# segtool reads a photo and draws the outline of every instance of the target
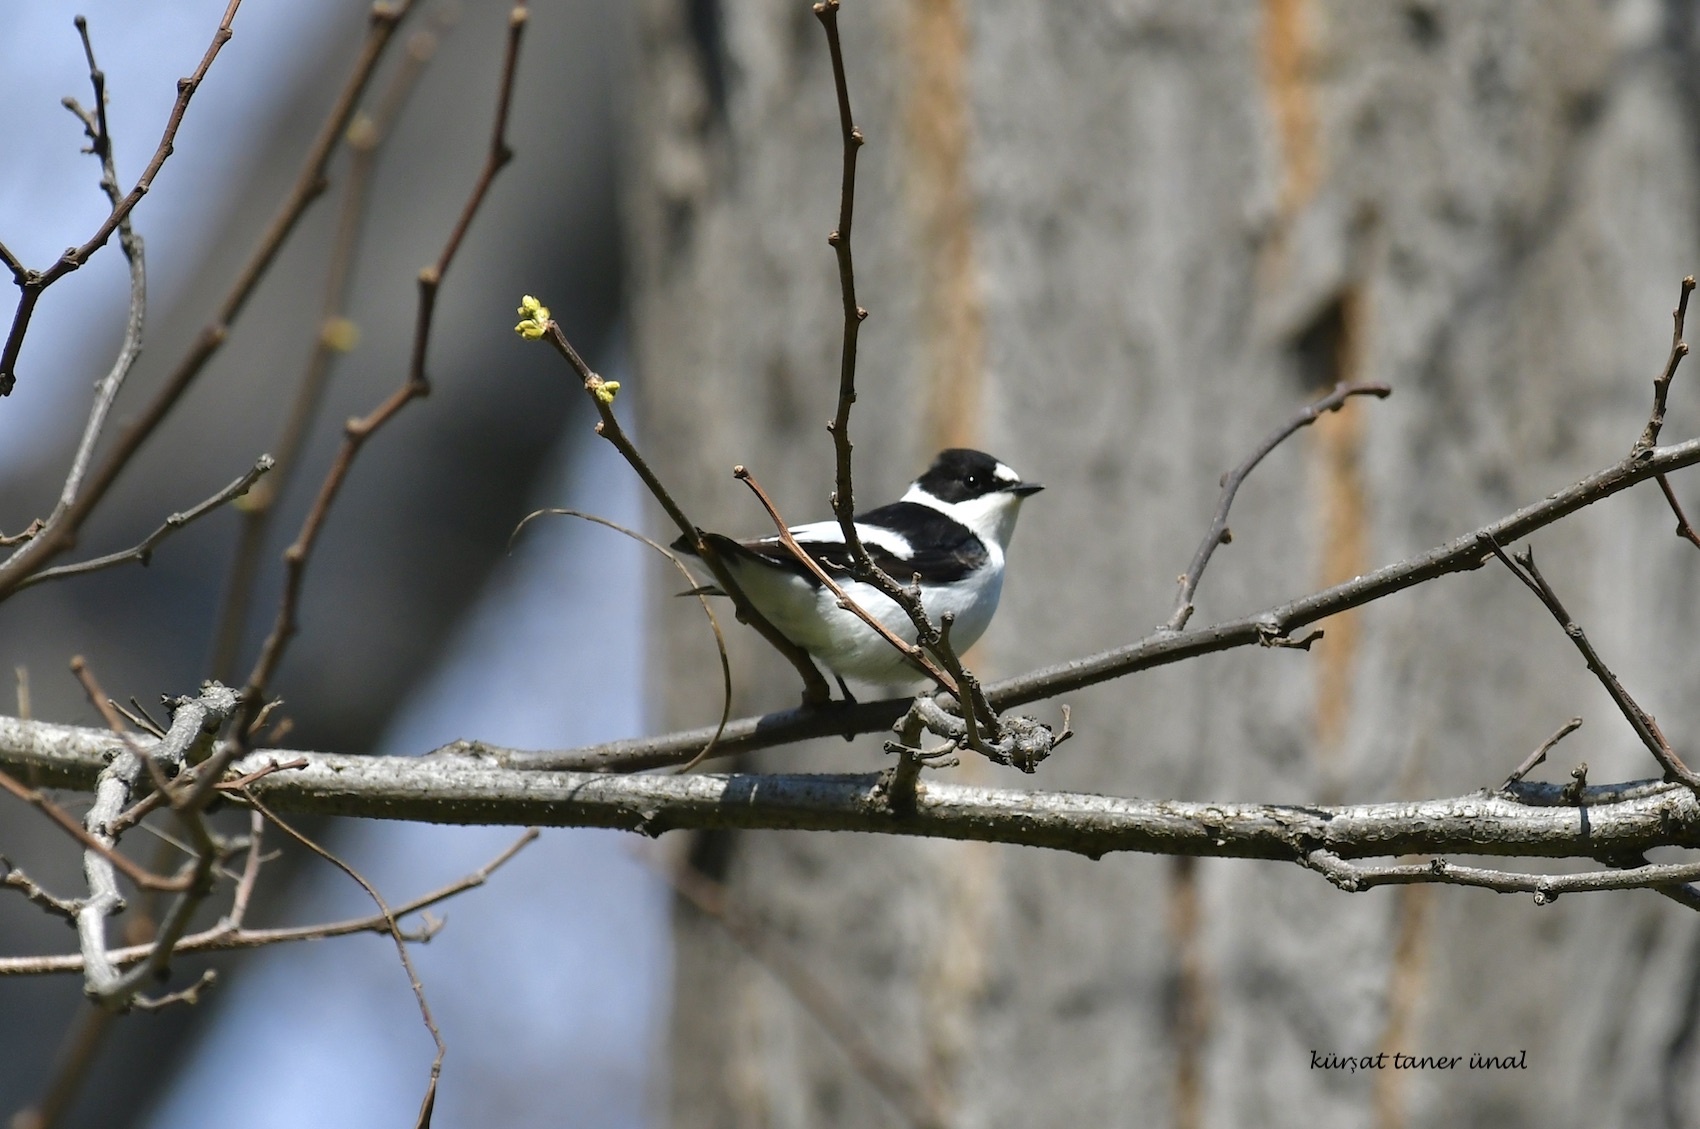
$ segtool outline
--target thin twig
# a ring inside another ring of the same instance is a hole
[[[1341,381],[1324,397],[1300,409],[1289,419],[1268,434],[1245,460],[1221,479],[1218,505],[1210,527],[1198,547],[1186,571],[1179,578],[1179,589],[1171,618],[1163,625],[1163,630],[1180,631],[1193,613],[1196,590],[1216,548],[1230,539],[1227,522],[1230,509],[1240,486],[1263,459],[1284,441],[1325,414],[1341,409],[1351,396],[1372,395],[1382,400],[1393,393],[1391,387],[1383,383],[1350,383]]]
[[[535,312],[544,318],[538,334],[559,352],[577,374],[600,417],[595,433],[609,441],[627,462],[684,536],[734,605],[738,619],[752,627],[795,668],[804,683],[803,700],[805,707],[825,703],[830,697],[829,686],[806,652],[784,635],[753,606],[728,569],[702,537],[700,530],[689,518],[624,431],[611,407],[620,384],[608,381],[592,370],[544,308],[538,306]],[[532,298],[520,309],[527,317]]]
[[[857,158],[865,139],[853,119],[837,19],[840,0],[824,0],[812,7],[825,32],[831,60],[842,141],[842,162],[839,215],[836,228],[827,236],[837,261],[844,320],[837,406],[834,418],[827,426],[834,439],[836,483],[832,504],[852,559],[867,567],[873,565],[854,525],[855,506],[852,471],[853,446],[849,434],[849,415],[857,397],[855,378],[860,323],[867,317],[867,311],[857,302],[851,239],[854,210]]]
[[[342,871],[363,888],[378,908],[397,950],[400,961],[407,975],[424,1023],[434,1042],[436,1051],[430,1071],[428,1084],[416,1123],[417,1129],[425,1129],[430,1125],[442,1063],[446,1054],[446,1044],[434,1020],[421,982],[408,952],[406,940],[399,926],[396,916],[375,886],[349,864],[280,818],[255,797],[251,790],[243,789],[242,796],[245,801],[293,839]],[[523,13],[523,9],[516,9],[516,13]]]
[[[0,601],[11,595],[26,577],[75,544],[82,525],[230,335],[230,329],[307,208],[326,189],[325,168],[344,135],[348,123],[397,26],[414,6],[416,0],[398,0],[373,5],[367,39],[351,74],[310,149],[297,181],[210,321],[137,418],[119,430],[115,442],[54,529],[44,530],[0,565]],[[233,0],[221,30],[197,74],[185,82],[161,151],[155,161],[162,161],[188,99],[223,40],[229,37],[228,22],[240,0]],[[158,167],[154,164],[125,202],[132,204]],[[10,362],[0,358],[0,383],[9,379]]]
[[[1460,865],[1441,858],[1422,863],[1375,865],[1350,863],[1329,851],[1318,849],[1301,856],[1300,863],[1323,874],[1331,883],[1348,892],[1359,892],[1382,885],[1436,883],[1477,887],[1504,893],[1533,893],[1537,904],[1549,904],[1563,893],[1652,888],[1700,880],[1700,863],[1650,864],[1628,868],[1555,875],[1530,874]]]
[[[43,582],[91,573],[135,561],[145,566],[150,563],[153,548],[177,531],[245,494],[275,464],[269,456],[262,455],[248,471],[212,496],[186,511],[171,514],[138,544],[128,549],[77,563],[50,568],[27,577],[19,583],[16,590],[21,590]]]
[[[148,871],[91,834],[72,816],[39,791],[28,788],[4,770],[0,768],[0,788],[39,811],[88,850],[100,853],[140,888],[165,892],[174,892],[183,888],[177,878],[165,878]]]
[[[414,400],[428,395],[427,353],[440,286],[496,176],[514,155],[506,139],[512,92],[517,75],[518,54],[528,17],[525,7],[517,6],[510,12],[508,36],[491,139],[484,166],[437,260],[419,272],[419,296],[411,358],[404,383],[367,416],[346,422],[342,449],[326,475],[297,537],[284,554],[286,577],[274,623],[245,685],[246,711],[236,737],[246,742],[253,721],[264,706],[269,685],[289,643],[298,630],[299,601],[306,568],[332,507],[365,441]]]
[[[276,513],[275,503],[291,482],[329,381],[333,359],[352,347],[353,326],[346,317],[347,296],[361,239],[377,155],[393,121],[407,101],[438,43],[435,30],[420,30],[411,35],[403,60],[373,114],[358,114],[347,130],[347,144],[352,154],[326,270],[317,335],[287,418],[272,448],[278,468],[248,495],[227,579],[209,666],[212,678],[233,679],[244,627],[251,607],[262,554]]]
[[[75,925],[79,904],[76,900],[56,897],[32,879],[20,869],[15,867],[4,856],[0,856],[0,869],[5,873],[0,879],[0,887],[19,890],[27,900]]]
[[[1677,780],[1700,793],[1700,778],[1685,765],[1661,732],[1654,718],[1635,701],[1612,670],[1604,662],[1534,563],[1532,549],[1528,548],[1517,554],[1514,563],[1497,544],[1491,545],[1495,556],[1527,587],[1534,593],[1578,649],[1590,671],[1594,673],[1638,737],[1665,771],[1667,779]]]
[[[382,914],[311,925],[252,930],[241,927],[257,870],[259,836],[250,830],[249,862],[227,918],[205,931],[184,937],[175,948],[178,954],[241,950],[369,932],[389,933],[389,919]],[[484,867],[449,884],[391,909],[397,921],[484,884],[491,875],[539,835],[533,827]],[[81,955],[64,955],[0,958],[0,976],[53,974],[83,971]],[[151,946],[137,945],[111,950],[109,956],[121,967],[144,958]],[[434,925],[424,930],[402,931],[408,942],[427,942],[437,929]],[[257,809],[251,813],[255,820],[264,820]]]
[[[1675,532],[1677,536],[1689,542],[1700,550],[1700,534],[1693,528],[1666,475],[1657,475],[1657,481],[1678,523]]]
[[[733,693],[729,657],[723,632],[712,606],[704,593],[693,588],[691,592],[697,599],[711,627],[716,643],[723,684],[723,699],[721,715],[713,733],[697,754],[677,769],[678,774],[689,772],[712,754],[729,720]],[[525,526],[538,516],[553,515],[574,517],[607,527],[651,548],[670,561],[688,584],[695,585],[695,578],[673,552],[658,542],[633,529],[600,516],[568,508],[546,508],[527,515],[519,522],[509,539],[509,550]]]
[[[218,977],[216,970],[208,969],[203,971],[195,983],[186,988],[157,997],[135,996],[131,1002],[132,1006],[141,1011],[157,1011],[176,1004],[197,1005],[203,992],[216,984]]]
[[[6,342],[0,349],[0,396],[9,395],[16,382],[16,362],[36,304],[43,291],[65,275],[81,267],[111,237],[150,188],[156,175],[173,151],[175,139],[188,105],[224,44],[232,37],[231,24],[242,0],[231,0],[196,71],[177,82],[178,95],[155,153],[133,188],[116,204],[93,236],[80,247],[68,249],[47,271],[28,271],[9,251],[3,256],[22,292]]]
[[[835,416],[827,425],[835,446],[835,488],[830,501],[844,539],[852,577],[876,588],[907,614],[917,632],[917,648],[935,649],[942,634],[925,611],[918,588],[905,587],[873,561],[856,528],[853,476],[853,446],[848,428],[851,409],[857,399],[856,378],[859,330],[869,311],[857,301],[852,242],[858,154],[866,139],[853,117],[838,22],[839,0],[821,0],[812,7],[825,33],[831,62],[842,143],[839,216],[827,242],[834,250],[839,275],[843,321],[839,386]],[[932,663],[926,673],[948,689],[963,682],[965,669],[952,652],[943,671]],[[995,739],[1000,736],[998,716],[987,707],[979,721]]]
[[[1654,402],[1648,422],[1642,434],[1632,449],[1632,453],[1644,452],[1655,447],[1664,422],[1669,388],[1677,369],[1689,348],[1683,340],[1684,322],[1689,299],[1696,285],[1694,277],[1689,275],[1682,280],[1678,305],[1673,311],[1673,329],[1671,349],[1664,367],[1654,382]]]
[[[1542,763],[1552,748],[1571,733],[1582,726],[1583,718],[1579,716],[1572,718],[1559,728],[1516,767],[1500,786],[1499,791],[1506,791],[1523,779],[1526,774]]]

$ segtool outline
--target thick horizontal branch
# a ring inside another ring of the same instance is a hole
[[[263,751],[239,761],[231,771],[251,773],[273,760],[304,759],[304,768],[268,774],[251,788],[276,810],[443,823],[607,827],[655,835],[678,829],[779,829],[859,831],[1040,846],[1094,856],[1124,851],[1296,861],[1319,848],[1343,859],[1431,853],[1562,857],[1626,855],[1661,846],[1700,846],[1700,801],[1681,785],[1644,785],[1610,794],[1629,798],[1581,807],[1541,806],[1486,792],[1448,799],[1344,806],[1154,801],[1085,794],[994,789],[931,781],[918,783],[912,805],[891,805],[885,774],[634,776],[509,769],[487,758],[464,756],[390,757]],[[114,740],[103,731],[0,718],[0,763],[53,785],[90,786]]]

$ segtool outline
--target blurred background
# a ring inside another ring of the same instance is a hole
[[[862,150],[855,243],[864,325],[855,434],[862,499],[892,498],[940,446],[981,445],[1052,488],[1025,508],[1000,617],[973,659],[992,678],[1132,640],[1163,620],[1226,469],[1295,406],[1341,378],[1391,382],[1395,396],[1333,415],[1274,454],[1243,489],[1194,623],[1235,617],[1427,548],[1619,459],[1642,429],[1679,282],[1700,249],[1696,9],[1677,0],[1469,3],[850,0],[841,18]],[[726,471],[747,463],[795,521],[825,513],[841,313],[831,252],[841,154],[824,37],[803,0],[647,0],[538,6],[522,54],[511,164],[443,287],[429,368],[434,387],[363,451],[307,577],[304,625],[277,683],[300,748],[420,753],[457,736],[553,748],[713,720],[720,700],[710,640],[673,577],[608,530],[555,518],[506,543],[531,508],[566,504],[660,530],[554,357],[511,333],[519,295],[539,294],[594,366],[616,379],[654,465],[704,526],[752,532],[763,522]],[[995,846],[781,834],[702,835],[671,845],[795,954],[947,1125],[1694,1125],[1700,921],[1647,892],[1571,897],[1545,908],[1471,889],[1400,887],[1349,897],[1293,866],[1133,857],[1089,861]],[[796,996],[691,908],[673,903],[617,836],[552,831],[485,887],[447,906],[447,926],[416,958],[449,1044],[438,1125],[889,1125],[903,1116]],[[1508,575],[1482,569],[1332,620],[1313,650],[1226,654],[1070,696],[1078,736],[1031,781],[975,762],[950,771],[959,781],[1197,799],[1335,803],[1456,794],[1493,784],[1570,715],[1589,720],[1540,773],[1561,781],[1583,759],[1594,781],[1650,775],[1650,764],[1556,629]],[[347,288],[357,347],[332,359],[326,398],[269,535],[249,616],[221,630],[241,518],[222,512],[163,544],[150,565],[32,589],[0,607],[0,669],[26,668],[34,716],[97,724],[65,662],[82,652],[116,698],[183,693],[234,653],[245,671],[275,607],[279,561],[350,415],[365,412],[403,379],[419,268],[434,259],[484,156],[508,8],[473,1],[417,10],[371,90],[375,106],[404,74],[410,35],[436,43],[382,144]],[[227,978],[200,1007],[97,1023],[73,980],[0,981],[0,1111],[31,1108],[95,1034],[100,1041],[61,1125],[368,1124],[412,1117],[431,1050],[387,941],[362,936],[219,963]],[[120,418],[182,357],[278,206],[365,33],[361,4],[248,2],[135,223],[149,244],[149,341]],[[35,267],[94,230],[106,210],[64,95],[89,98],[71,15],[86,11],[109,87],[121,181],[134,180],[223,9],[203,0],[158,9],[53,0],[0,13],[0,240]],[[347,155],[210,367],[91,524],[79,553],[122,548],[271,450],[320,331]],[[1536,538],[1541,564],[1594,640],[1681,749],[1700,721],[1694,657],[1700,566],[1651,489],[1607,502]],[[115,246],[46,294],[0,415],[0,531],[44,511],[121,329],[127,278]],[[503,849],[510,830],[326,824],[318,830],[397,900],[460,876]],[[363,912],[344,876],[285,858],[273,866],[265,924]],[[76,857],[34,815],[5,800],[0,850],[55,891],[77,889]],[[1517,1072],[1313,1071],[1311,1053],[1527,1054]],[[793,703],[794,678],[741,634],[733,638],[739,714]],[[875,737],[753,755],[736,767],[867,770],[881,761]],[[29,906],[0,901],[0,952],[67,950],[71,934]],[[1682,374],[1665,434],[1686,438],[1700,421]]]

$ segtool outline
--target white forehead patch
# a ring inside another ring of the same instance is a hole
[[[1009,466],[1000,462],[995,468],[994,476],[999,482],[1012,484],[1021,482],[1021,476]]]

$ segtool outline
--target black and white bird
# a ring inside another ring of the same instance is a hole
[[[960,654],[984,634],[1000,601],[1007,549],[1023,499],[1043,489],[992,456],[976,450],[957,448],[944,450],[898,501],[856,516],[857,533],[875,563],[905,587],[918,575],[923,607],[936,625],[946,613],[954,616],[950,640]],[[912,688],[922,680],[918,671],[887,641],[850,611],[774,536],[744,541],[705,531],[702,536],[758,611],[782,633],[838,676],[888,690]],[[850,578],[850,562],[839,521],[828,520],[791,527],[793,538],[852,599],[911,644],[918,633],[901,607],[870,585]],[[674,547],[691,551],[682,539]]]

